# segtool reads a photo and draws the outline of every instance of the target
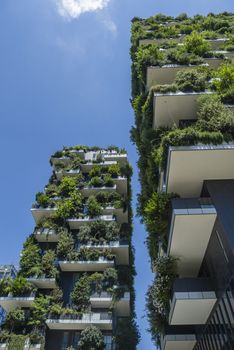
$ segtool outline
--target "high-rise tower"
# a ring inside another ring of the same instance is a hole
[[[134,319],[134,259],[131,240],[132,233],[131,218],[131,168],[128,163],[126,151],[113,147],[102,149],[95,147],[76,146],[63,149],[55,153],[50,160],[53,172],[51,177],[43,192],[36,193],[36,201],[31,210],[36,226],[34,232],[26,240],[21,256],[19,273],[15,280],[2,279],[0,289],[0,305],[8,312],[0,337],[2,349],[46,349],[50,350],[83,349],[129,349],[135,349],[138,341],[138,334]]]
[[[210,14],[206,17],[200,16],[189,18],[184,13],[175,18],[169,16],[159,15],[146,19],[134,18],[132,22],[132,103],[135,113],[135,126],[132,130],[132,138],[138,147],[141,189],[138,204],[138,212],[142,217],[148,232],[148,245],[153,270],[156,274],[154,283],[149,289],[147,297],[148,314],[153,338],[161,350],[215,350],[234,349],[234,219],[234,115],[233,111],[234,99],[234,68],[232,63],[234,46],[233,36],[234,14],[224,13],[218,15]]]

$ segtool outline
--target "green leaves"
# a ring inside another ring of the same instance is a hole
[[[102,214],[103,210],[102,206],[100,205],[94,196],[89,196],[87,203],[87,216],[88,214],[91,218],[100,216]]]
[[[73,249],[74,245],[74,240],[72,234],[64,231],[59,234],[59,239],[56,250],[56,253],[59,259],[63,260],[67,260],[69,255]]]
[[[104,341],[104,337],[100,329],[95,326],[91,326],[89,327],[88,327],[81,332],[80,341],[79,339],[78,345],[80,350],[104,350],[105,346]]]

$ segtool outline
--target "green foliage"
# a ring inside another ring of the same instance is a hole
[[[80,228],[78,236],[79,241],[84,244],[89,242],[93,244],[102,244],[105,242],[115,241],[119,240],[119,227],[117,223],[115,222],[106,223],[106,222],[99,220],[96,221],[89,224],[83,225]]]
[[[12,334],[8,345],[8,350],[24,350],[24,347],[27,336],[23,335],[16,334]]]
[[[58,192],[61,197],[68,197],[76,190],[77,186],[77,181],[75,177],[72,177],[66,176],[62,178],[61,182],[58,187]]]
[[[24,311],[18,308],[14,309],[13,309],[8,312],[4,323],[4,327],[5,325],[11,332],[16,328],[22,325],[24,325],[25,319],[25,315]]]
[[[46,295],[39,295],[35,300],[33,303],[32,307],[31,316],[29,321],[29,325],[34,326],[36,327],[41,325],[46,320],[51,299],[50,296]]]
[[[140,338],[140,334],[138,330],[137,326],[134,320],[132,320],[129,318],[119,318],[118,320],[115,338],[115,341],[119,349],[124,350],[135,350],[137,345],[139,342]]]
[[[48,249],[42,257],[41,265],[42,271],[42,273],[48,278],[55,278],[57,273],[57,270],[54,265],[55,257],[55,253],[54,251],[50,249],[49,251]]]
[[[72,217],[78,216],[79,218],[79,215],[82,211],[82,197],[80,193],[81,192],[76,191],[71,193],[69,198],[62,201],[58,202],[57,209],[55,216],[57,218],[65,220],[69,218],[74,218]]]
[[[186,37],[184,43],[186,50],[190,53],[192,53],[199,56],[203,56],[207,51],[210,51],[210,47],[207,41],[204,40],[202,35],[194,31],[190,35]]]
[[[59,238],[56,250],[56,255],[57,255],[59,259],[64,260],[68,259],[69,254],[72,252],[74,245],[74,240],[72,234],[68,232],[62,232],[59,234]]]
[[[95,177],[92,177],[89,183],[89,186],[94,187],[101,187],[103,186],[103,182],[102,178],[98,176],[93,176]]]
[[[109,166],[108,165],[108,169],[107,171],[111,176],[111,177],[115,178],[119,176],[121,171],[120,168],[119,164],[113,164]]]
[[[176,259],[169,257],[159,257],[155,264],[155,268],[157,275],[154,280],[153,285],[149,287],[147,294],[147,314],[150,325],[150,329],[154,340],[157,346],[159,344],[160,334],[163,330],[167,320],[169,309],[169,303],[171,290],[173,282],[177,275]]]
[[[96,177],[100,177],[101,173],[101,167],[102,166],[98,165],[95,164],[92,168],[89,173],[90,178]]]
[[[49,206],[49,204],[51,204],[50,198],[45,194],[42,192],[38,192],[35,197],[35,198],[37,202],[40,207],[45,208]]]
[[[77,281],[73,290],[71,294],[71,299],[74,305],[78,311],[85,311],[89,308],[90,304],[90,300],[91,290],[90,282],[88,277],[85,273],[84,275],[80,277],[78,281]]]
[[[102,214],[103,210],[102,206],[99,204],[95,197],[96,196],[89,196],[87,203],[87,213],[91,218],[100,216]]]
[[[114,181],[111,176],[112,175],[107,174],[105,175],[103,180],[104,186],[109,187],[113,187],[114,185]]]
[[[20,273],[25,277],[29,277],[40,274],[41,272],[40,263],[41,259],[40,254],[40,249],[33,236],[29,236],[24,244],[23,249],[20,260]]]
[[[0,296],[7,296],[11,291],[11,284],[12,280],[9,278],[4,278],[0,279]]]
[[[19,275],[16,278],[11,280],[11,292],[15,298],[16,297],[24,296],[30,293],[35,290],[33,286],[28,282],[27,281],[23,276]]]
[[[175,83],[178,87],[178,89],[184,92],[195,91],[199,92],[201,91],[205,91],[207,78],[205,74],[200,72],[195,69],[190,69],[192,70],[184,70],[177,72],[176,76]]]
[[[89,326],[81,332],[80,339],[78,343],[79,349],[82,350],[104,350],[105,346],[104,341],[104,337],[100,329],[95,326]]]

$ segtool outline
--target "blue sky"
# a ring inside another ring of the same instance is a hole
[[[146,17],[161,12],[171,15],[177,15],[182,12],[193,14],[234,10],[233,0],[95,0],[0,0],[0,109],[1,185],[0,205],[1,225],[0,263],[18,263],[19,253],[26,236],[32,232],[34,224],[30,212],[35,193],[42,190],[50,175],[49,156],[64,145],[84,144],[105,146],[115,144],[128,149],[130,161],[135,169],[133,181],[134,197],[139,190],[137,170],[135,166],[137,158],[135,150],[129,139],[129,130],[135,119],[129,102],[130,94],[130,61],[129,57],[130,39],[130,19],[135,16]],[[144,243],[146,237],[144,227],[135,219],[134,240],[136,251],[136,266],[138,274],[136,281],[136,302],[138,321],[141,331],[142,339],[138,349],[155,349],[146,331],[147,323],[144,314],[144,295],[152,277],[150,271],[147,253]]]

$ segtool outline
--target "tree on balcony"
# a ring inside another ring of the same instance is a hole
[[[104,337],[102,333],[98,328],[94,326],[90,326],[83,330],[81,333],[80,339],[78,343],[80,350],[104,350],[105,346],[104,339]]]

